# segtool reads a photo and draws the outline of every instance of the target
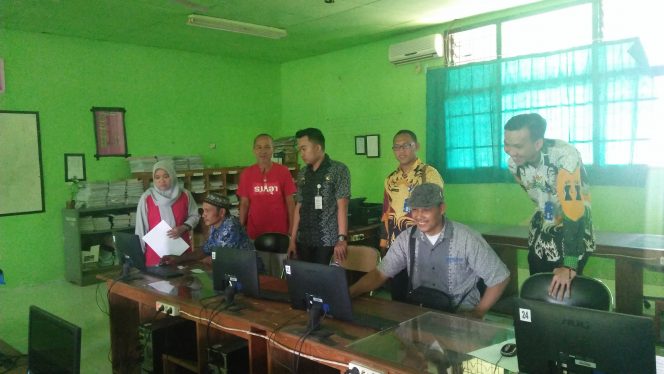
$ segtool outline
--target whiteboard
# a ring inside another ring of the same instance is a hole
[[[38,112],[0,111],[0,216],[44,212],[44,202],[39,122]]]

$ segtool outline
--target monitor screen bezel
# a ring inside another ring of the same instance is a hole
[[[126,232],[114,232],[113,237],[116,251],[120,260],[120,264],[125,264],[129,259],[129,265],[141,271],[146,271],[145,256],[142,249],[139,236],[135,234]]]
[[[212,250],[212,263],[213,287],[215,291],[224,291],[229,285],[229,276],[234,278],[241,283],[241,289],[236,291],[246,296],[258,298],[260,295],[257,254],[255,250],[225,247],[223,248],[219,247]]]
[[[44,341],[51,341],[57,343],[62,343],[66,342],[66,344],[58,344],[61,348],[65,346],[69,347],[66,352],[72,356],[67,360],[69,365],[62,373],[72,373],[76,374],[80,373],[81,345],[81,340],[82,332],[81,328],[35,305],[30,305],[29,312],[28,359],[28,372],[33,374],[50,373],[54,373],[53,368],[49,365],[49,369],[43,372],[40,368],[42,363],[38,362],[46,356],[40,354],[39,347],[36,346],[39,332],[37,328],[39,321],[50,324],[53,329],[60,332],[53,335],[53,331],[49,331]],[[57,358],[62,358],[63,350],[58,350]],[[64,360],[55,360],[59,362]]]
[[[598,369],[610,372],[624,372],[655,373],[655,338],[652,318],[592,309],[554,304],[536,300],[518,299],[514,313],[514,327],[518,354],[519,371],[526,373],[545,373],[551,370],[549,362],[553,360],[572,362],[569,357],[578,357],[580,361],[594,362]]]
[[[347,282],[345,269],[338,266],[332,266],[295,260],[286,260],[284,264],[286,277],[292,308],[308,311],[312,296],[323,300],[323,304],[328,305],[323,307],[327,314],[335,319],[353,322],[352,303]]]

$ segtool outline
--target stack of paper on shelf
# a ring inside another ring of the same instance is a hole
[[[110,216],[112,223],[112,227],[115,228],[126,228],[130,227],[130,215],[128,214],[111,214]]]
[[[189,170],[200,170],[204,168],[202,157],[198,155],[191,155],[187,156],[184,156],[188,159]]]
[[[143,184],[141,180],[135,179],[128,179],[126,182],[126,205],[137,205],[143,192]]]
[[[156,157],[129,157],[125,159],[128,161],[130,170],[131,173],[135,173],[146,172],[151,173],[153,165],[156,161]]]
[[[109,184],[108,205],[123,205],[126,203],[126,199],[127,181],[125,180],[119,180],[117,181],[111,181]]]
[[[76,208],[86,207],[90,208],[99,207],[105,207],[107,204],[107,199],[109,188],[108,182],[83,182],[79,187],[76,198]]]
[[[79,230],[85,232],[95,231],[94,230],[93,220],[92,216],[81,216],[79,220]]]
[[[110,217],[108,216],[103,216],[99,217],[93,217],[93,223],[94,229],[95,231],[110,230],[112,226],[111,224]]]

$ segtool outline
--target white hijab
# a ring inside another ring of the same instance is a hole
[[[177,200],[182,192],[179,186],[175,169],[173,163],[168,160],[163,160],[156,163],[153,167],[152,175],[154,180],[154,176],[157,170],[162,169],[170,176],[171,184],[166,190],[160,190],[155,186],[150,187],[150,194],[155,204],[158,206],[161,218],[172,227],[176,226],[175,218],[171,207]]]

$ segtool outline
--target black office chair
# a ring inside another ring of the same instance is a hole
[[[612,306],[613,300],[610,289],[604,283],[594,278],[583,276],[577,276],[572,280],[570,297],[564,297],[561,301],[548,295],[548,290],[554,273],[541,273],[533,275],[526,279],[521,288],[520,298],[543,301],[556,304],[610,311]]]
[[[283,262],[286,258],[289,244],[289,238],[286,234],[278,233],[264,233],[255,238],[254,246],[263,260],[268,275],[279,276],[283,277]]]

